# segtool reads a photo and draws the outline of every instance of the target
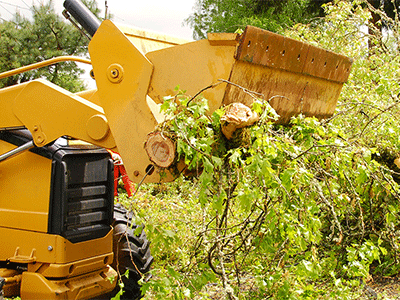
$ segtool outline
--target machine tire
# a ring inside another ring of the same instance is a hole
[[[143,297],[140,290],[140,286],[138,282],[141,278],[143,274],[147,273],[150,269],[153,259],[151,255],[149,246],[150,244],[143,229],[138,235],[135,235],[135,231],[139,226],[131,222],[132,220],[133,213],[128,211],[120,204],[116,204],[114,207],[114,218],[113,225],[114,229],[113,240],[113,244],[114,260],[112,266],[114,269],[118,271],[124,284],[124,292],[120,299],[139,299]],[[122,275],[128,270],[128,278]],[[117,293],[119,288],[118,286],[116,291]]]
[[[4,300],[4,293],[3,288],[5,284],[6,280],[6,279],[0,276],[0,300]]]

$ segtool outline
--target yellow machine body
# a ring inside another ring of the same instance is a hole
[[[116,285],[116,281],[111,278],[117,278],[117,273],[108,266],[113,260],[113,244],[112,228],[104,237],[73,243],[64,237],[56,234],[49,234],[49,205],[52,168],[52,160],[27,151],[14,158],[1,162],[0,171],[0,192],[1,198],[0,221],[0,235],[3,240],[0,250],[0,261],[5,262],[10,266],[17,266],[17,271],[10,273],[10,269],[0,267],[0,276],[6,279],[4,294],[8,297],[20,295],[24,299],[89,299],[111,292]],[[5,153],[11,150],[16,146],[0,140],[0,153]]]
[[[13,228],[38,232],[47,232],[49,203],[36,199],[34,195],[38,195],[48,200],[50,196],[50,191],[49,187],[51,172],[49,172],[51,165],[51,161],[42,157],[36,158],[34,154],[28,152],[18,159],[5,161],[1,163],[0,182],[0,188],[2,199],[11,199],[8,201],[1,201],[0,220],[0,228],[7,228],[12,224]],[[0,142],[0,153],[5,153],[13,149],[15,146],[4,142]],[[8,242],[0,247],[0,253],[9,244]],[[35,160],[35,164],[31,163]]]

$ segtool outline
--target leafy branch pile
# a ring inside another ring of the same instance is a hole
[[[159,202],[150,195],[144,195],[141,201],[152,198],[151,210],[141,211],[138,203],[138,217],[153,213],[146,222],[157,264],[153,279],[143,285],[148,297],[168,299],[208,299],[207,292],[215,285],[220,285],[226,299],[354,299],[362,292],[361,287],[370,274],[391,275],[399,273],[400,195],[397,179],[400,174],[392,161],[400,154],[399,105],[400,82],[399,21],[393,20],[390,36],[369,35],[359,30],[369,22],[370,14],[363,1],[340,1],[326,6],[327,18],[311,25],[299,25],[286,34],[355,58],[351,77],[342,92],[335,115],[327,121],[301,117],[293,118],[289,126],[284,127],[273,124],[275,116],[266,99],[259,99],[252,107],[262,118],[248,129],[249,140],[234,148],[221,136],[220,123],[223,107],[207,117],[207,100],[201,99],[191,100],[182,93],[164,100],[163,109],[172,118],[162,127],[176,135],[178,152],[195,176],[188,179],[180,178],[177,186],[169,186],[157,195],[163,201]],[[157,212],[157,203],[163,207]]]

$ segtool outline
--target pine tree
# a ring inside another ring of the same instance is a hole
[[[32,18],[28,18],[16,12],[12,19],[8,21],[4,20],[0,21],[0,71],[2,72],[55,57],[65,55],[85,56],[87,52],[88,40],[71,24],[55,12],[52,0],[47,1],[49,2],[38,5],[31,6]],[[64,88],[74,92],[84,89],[84,84],[80,76],[84,72],[73,62],[65,62],[46,67],[36,70],[27,72],[4,79],[0,81],[0,87],[8,86],[38,78],[43,78]],[[100,13],[94,0],[92,0],[86,2],[95,14]]]

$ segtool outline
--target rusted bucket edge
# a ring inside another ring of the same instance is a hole
[[[348,80],[353,60],[345,56],[290,38],[255,27],[251,26],[247,26],[244,33],[242,35],[235,55],[235,59],[251,63],[292,72],[308,75],[332,81],[344,83]]]

